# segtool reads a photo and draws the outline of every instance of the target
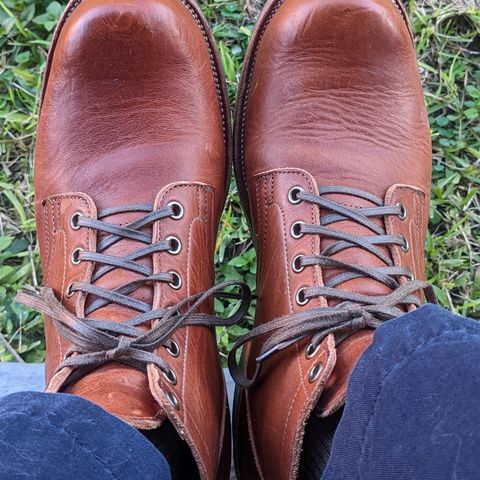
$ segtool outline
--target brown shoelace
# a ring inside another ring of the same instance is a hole
[[[86,261],[95,263],[97,268],[90,283],[74,282],[68,287],[67,295],[80,292],[94,297],[85,310],[85,317],[108,304],[119,304],[130,308],[140,313],[120,323],[99,319],[81,318],[68,310],[56,297],[52,288],[42,288],[36,292],[23,291],[16,297],[21,303],[46,315],[53,321],[60,335],[73,345],[56,371],[66,367],[74,367],[64,386],[77,380],[107,362],[116,361],[142,371],[150,364],[158,366],[167,377],[173,374],[167,362],[153,352],[161,346],[178,354],[178,346],[171,338],[172,334],[180,328],[188,326],[228,326],[238,323],[248,311],[251,295],[248,286],[242,282],[230,281],[224,282],[203,292],[189,297],[170,307],[153,310],[149,304],[129,296],[143,286],[163,282],[174,288],[180,288],[182,280],[179,274],[173,271],[154,274],[151,268],[136,261],[158,252],[178,253],[182,243],[175,237],[170,237],[160,242],[152,243],[152,235],[141,230],[167,217],[178,218],[183,214],[183,207],[175,201],[164,207],[155,211],[152,205],[135,205],[101,210],[96,220],[76,214],[72,219],[74,229],[89,228],[108,235],[97,243],[97,252],[73,251],[72,258],[77,262]],[[227,318],[196,312],[203,303],[212,297],[229,298],[241,300],[237,311]],[[93,283],[114,269],[123,269],[141,274],[143,278],[125,284],[114,290],[108,290]],[[146,245],[123,258],[106,254],[104,250],[123,239],[131,239]],[[103,220],[113,215],[134,212],[144,214],[124,227]],[[138,327],[154,323],[156,325],[146,331]],[[232,287],[240,289],[240,293],[231,292]]]
[[[367,192],[352,188],[337,186],[328,186],[319,188],[319,195],[309,193],[300,187],[295,187],[288,193],[291,203],[309,202],[329,213],[321,216],[320,225],[309,225],[299,221],[292,226],[292,236],[299,238],[305,235],[318,235],[335,241],[318,255],[295,257],[293,267],[298,271],[310,266],[318,265],[324,269],[331,268],[342,269],[341,273],[326,281],[324,286],[304,287],[297,292],[297,302],[304,306],[311,298],[320,297],[339,302],[334,306],[320,307],[282,316],[257,326],[235,343],[228,357],[228,365],[233,378],[240,388],[249,388],[257,380],[264,360],[274,354],[307,337],[312,337],[307,349],[312,355],[327,335],[334,334],[337,344],[353,333],[366,328],[375,329],[385,321],[404,315],[408,306],[420,307],[421,302],[415,292],[423,290],[427,301],[437,303],[432,287],[426,282],[414,279],[411,270],[405,267],[397,267],[381,247],[397,245],[405,250],[409,248],[407,240],[400,235],[390,235],[372,219],[393,216],[404,217],[406,212],[402,205],[385,206],[382,199]],[[256,359],[256,368],[252,377],[248,378],[237,363],[237,352],[245,343],[267,336]],[[352,264],[335,260],[332,255],[353,247],[361,248],[379,258],[386,266],[372,267]],[[342,284],[357,278],[370,278],[390,288],[391,293],[384,295],[367,295],[338,289]],[[350,195],[370,202],[375,206],[363,208],[351,208],[324,197],[329,194]],[[372,235],[360,236],[336,230],[330,226],[344,220],[356,222],[371,231]]]

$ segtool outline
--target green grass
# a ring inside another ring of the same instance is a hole
[[[480,29],[480,9],[468,1],[458,2],[425,0],[416,2],[412,0],[407,4],[415,33],[420,66],[432,128],[433,144],[433,182],[427,254],[428,259],[427,276],[434,286],[440,302],[449,309],[480,320]],[[32,158],[39,88],[51,32],[62,9],[61,3],[42,0],[0,0],[0,353],[0,361],[43,361],[45,352],[41,317],[14,303],[15,293],[26,284],[38,285],[40,277],[33,214],[32,175]],[[228,81],[229,95],[233,106],[242,61],[260,4],[221,0],[201,1],[202,7],[210,22],[221,53]],[[218,240],[216,256],[218,279],[244,278],[253,289],[255,282],[255,255],[245,220],[242,214],[235,185],[233,181]],[[223,355],[232,343],[246,328],[239,327],[218,330],[219,343]],[[217,302],[217,310],[231,310],[235,304],[224,306]]]

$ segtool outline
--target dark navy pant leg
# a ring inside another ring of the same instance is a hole
[[[480,323],[451,314],[437,306],[427,305],[414,312],[386,323],[376,331],[373,344],[360,358],[351,377],[344,414],[334,438],[332,454],[322,480],[444,480],[480,480]]]
[[[147,439],[141,434],[131,427],[85,399],[71,395],[26,392],[9,395],[0,399],[0,479],[9,480],[23,479],[52,480],[170,480],[169,466],[163,457]]]

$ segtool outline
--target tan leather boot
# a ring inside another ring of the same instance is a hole
[[[231,370],[240,387],[235,404],[236,467],[240,480],[254,479],[293,480],[298,476],[305,427],[311,415],[330,416],[343,405],[348,379],[354,364],[369,343],[376,326],[422,304],[425,289],[432,299],[432,294],[424,279],[424,244],[428,222],[431,173],[431,148],[429,128],[411,35],[403,9],[397,0],[270,0],[266,6],[254,32],[242,76],[235,129],[235,168],[244,208],[250,222],[258,254],[258,304],[254,330],[237,344],[230,358]],[[236,349],[244,345],[241,370],[233,363]]]
[[[35,166],[36,215],[45,288],[37,295],[22,294],[20,300],[46,314],[47,357],[46,361],[47,391],[80,395],[141,430],[155,430],[169,422],[193,455],[195,469],[186,478],[227,479],[229,475],[230,438],[226,391],[213,326],[223,321],[212,316],[212,297],[221,287],[212,288],[214,280],[213,257],[216,233],[228,186],[230,136],[227,98],[219,60],[206,21],[192,0],[74,0],[69,3],[56,32],[48,61],[38,127]]]

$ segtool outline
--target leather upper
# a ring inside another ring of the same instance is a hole
[[[296,301],[296,294],[301,287],[320,286],[343,271],[334,268],[306,267],[300,272],[293,271],[292,262],[297,255],[318,255],[334,241],[308,234],[299,239],[293,238],[290,226],[298,221],[316,225],[325,212],[310,203],[289,201],[288,194],[293,187],[300,186],[307,192],[316,194],[321,186],[345,186],[371,193],[383,199],[386,205],[403,204],[407,218],[375,219],[390,234],[404,235],[409,244],[408,253],[398,246],[382,247],[396,266],[409,266],[417,280],[424,277],[424,245],[427,227],[431,169],[431,145],[429,128],[411,35],[402,8],[393,0],[273,0],[267,3],[255,30],[243,71],[236,121],[235,140],[236,174],[245,209],[252,227],[258,256],[258,296],[256,326],[277,317],[315,307],[334,306],[337,302],[320,297],[300,306]],[[305,339],[265,360],[259,382],[240,395],[237,423],[249,425],[238,429],[237,445],[251,442],[251,451],[239,455],[236,462],[242,478],[291,480],[296,478],[305,423],[316,405],[318,413],[324,416],[331,414],[343,404],[349,375],[357,359],[371,341],[372,331],[363,329],[335,346],[333,335],[327,336],[316,353],[308,359],[305,350],[309,342]],[[331,257],[342,262],[373,267],[385,266],[379,258],[359,247],[345,249]],[[341,289],[368,295],[385,295],[391,290],[374,279],[358,278],[340,285]],[[352,208],[373,207],[369,201],[341,194],[329,194],[326,198]],[[252,374],[262,340],[257,339],[243,351],[246,372]],[[372,235],[369,230],[350,219],[335,223],[335,229],[356,235]],[[322,372],[311,383],[308,372],[318,363]],[[248,453],[255,457],[255,471],[246,466]]]
[[[157,222],[148,231],[157,243],[174,234],[183,245],[178,256],[161,251],[139,261],[157,272],[176,271],[182,279],[182,286],[176,290],[166,283],[143,287],[131,295],[152,305],[152,309],[167,307],[211,287],[214,281],[213,258],[216,232],[226,193],[229,165],[229,126],[224,85],[210,33],[197,7],[183,0],[76,0],[69,3],[57,30],[49,57],[37,134],[35,165],[36,214],[45,286],[53,288],[56,295],[68,309],[81,318],[92,297],[83,293],[67,294],[71,281],[91,282],[95,267],[91,262],[72,263],[72,252],[78,248],[95,252],[99,239],[92,228],[72,228],[72,216],[78,212],[94,220],[102,209],[134,204],[150,204],[159,210],[173,200],[182,204],[184,211],[181,219],[168,218]],[[141,429],[157,428],[167,416],[191,448],[202,479],[217,478],[225,438],[228,445],[226,422],[226,393],[213,329],[205,327],[187,327],[175,333],[173,339],[179,346],[179,356],[171,356],[165,347],[158,348],[155,353],[165,359],[177,376],[177,385],[171,385],[157,367],[150,365],[145,373],[115,362],[108,363],[65,388],[63,384],[70,369],[57,370],[70,346],[61,336],[50,319],[46,317],[47,360],[47,390],[78,394]],[[117,268],[97,280],[96,285],[112,290],[139,278],[139,274]],[[91,318],[122,322],[138,313],[125,306],[109,304],[91,313]],[[107,249],[106,254],[124,258],[140,246],[135,240],[122,239]],[[133,213],[110,215],[106,221],[124,226],[136,219]],[[177,409],[168,396],[171,392],[179,402]],[[212,303],[200,311],[212,312]]]

